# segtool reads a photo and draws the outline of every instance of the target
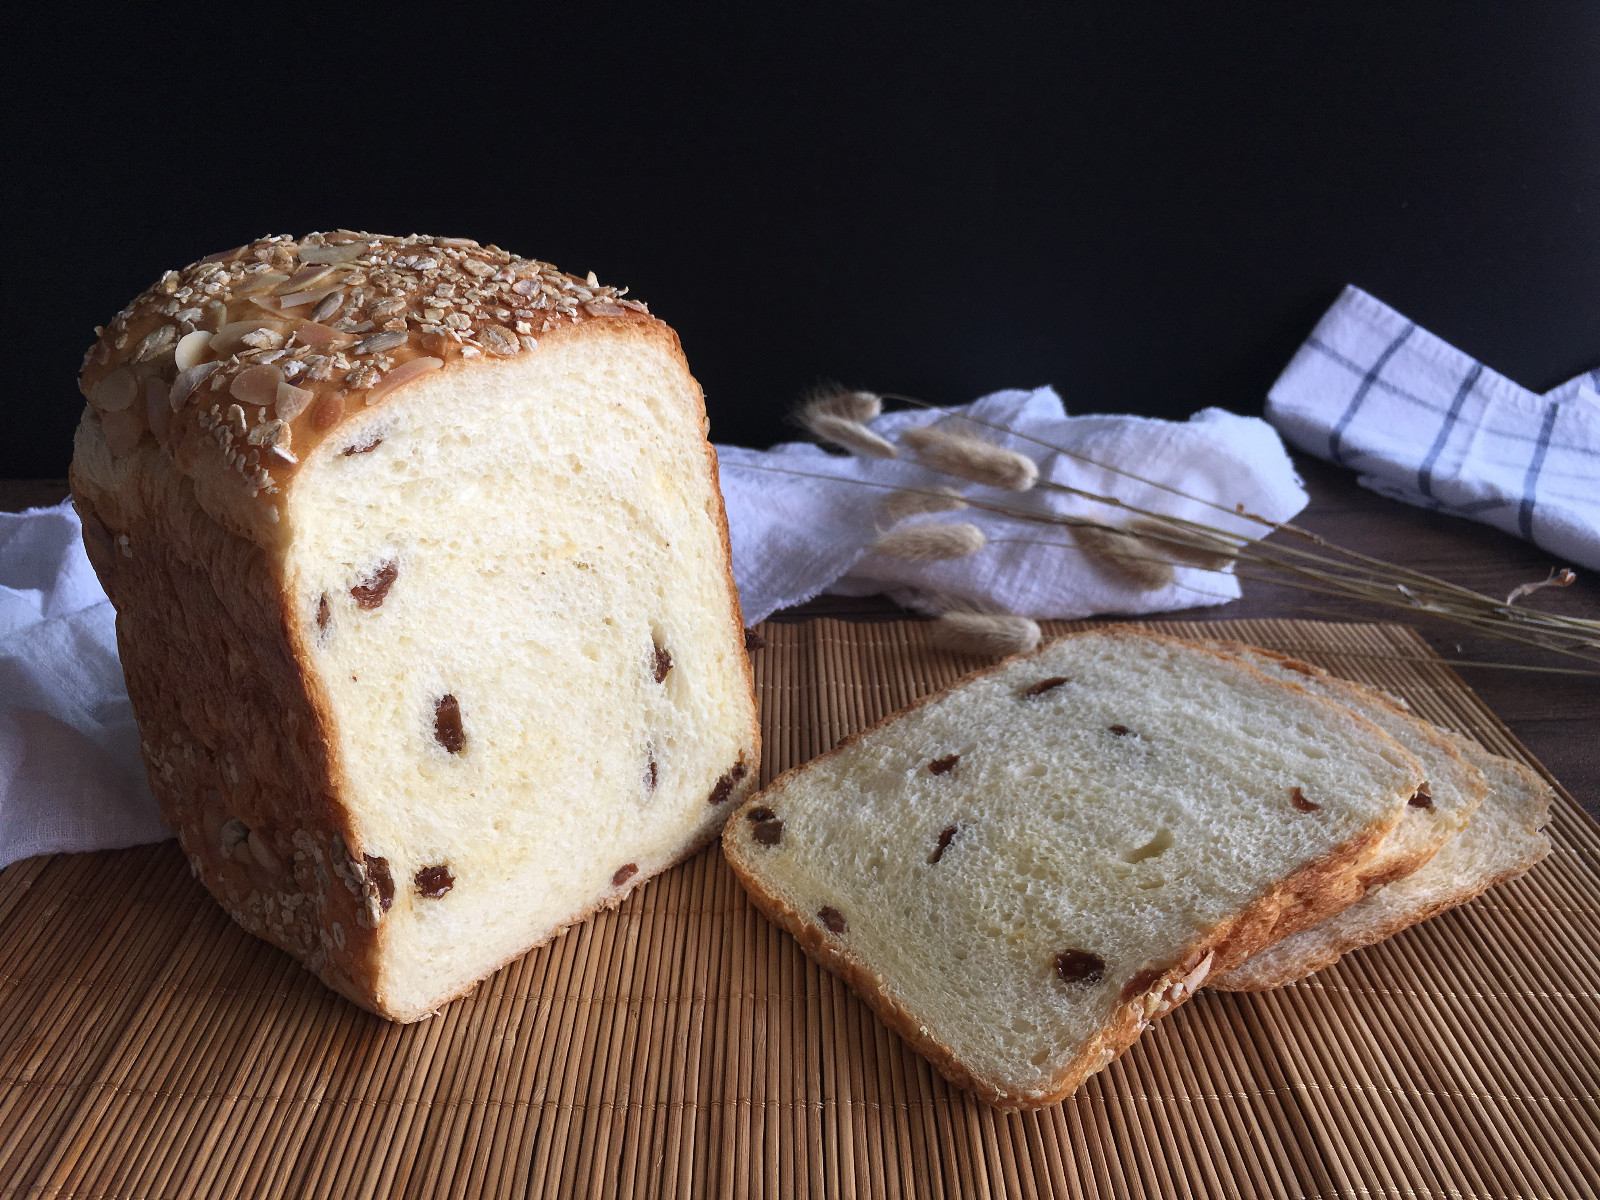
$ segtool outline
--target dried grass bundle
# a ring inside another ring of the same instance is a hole
[[[1052,481],[1040,482],[1033,460],[976,438],[932,429],[910,430],[900,438],[922,465],[962,479],[1017,491],[1039,486],[1105,507],[1105,520],[1052,514],[966,497],[967,506],[1031,526],[1072,530],[1073,542],[1038,542],[1078,550],[1098,566],[1151,589],[1171,582],[1175,564],[1289,586],[1305,591],[1354,599],[1429,617],[1503,639],[1600,665],[1600,622],[1516,607],[1516,601],[1540,588],[1566,586],[1577,577],[1567,567],[1556,570],[1545,580],[1520,586],[1503,602],[1410,568],[1342,547],[1289,522],[1274,522],[1035,437],[965,414],[951,414],[1155,489],[1254,524],[1260,531],[1253,537]],[[983,546],[983,534],[973,526],[924,526],[885,535],[872,549],[902,557],[961,557]],[[923,553],[925,529],[970,529],[958,554],[954,541],[943,543],[944,553]],[[801,476],[812,474],[783,467],[743,464],[751,469]],[[864,487],[894,488],[867,480],[843,480]],[[907,397],[895,397],[937,411],[948,411]],[[1274,533],[1283,536],[1271,542],[1261,540]]]

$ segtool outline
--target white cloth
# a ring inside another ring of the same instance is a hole
[[[124,847],[169,837],[146,784],[136,728],[117,657],[113,614],[84,553],[77,515],[67,505],[0,517],[0,867],[30,855]],[[918,486],[960,483],[907,462],[839,458],[807,443],[762,452],[718,446],[738,585],[748,622],[829,589],[849,594],[887,592],[928,609],[960,604],[1047,617],[1154,611],[1224,602],[1240,594],[1233,576],[1180,568],[1173,586],[1145,595],[1095,574],[1068,547],[996,542],[968,559],[918,564],[866,553],[878,534],[883,490],[852,480]],[[1281,444],[1266,423],[1208,409],[1184,424],[1110,415],[1067,418],[1053,390],[999,392],[968,407],[972,415],[1189,492],[1277,520],[1287,520],[1307,502]],[[935,423],[982,434],[1037,459],[1042,477],[1257,535],[1259,526],[1015,438],[1006,438],[935,411],[886,414],[874,426],[890,438],[909,426]],[[1039,490],[1021,495],[968,485],[965,494],[1046,511],[1106,517],[1106,507]],[[1069,535],[969,510],[913,520],[971,520],[992,537],[1067,544]],[[815,479],[754,469],[763,464],[828,476]]]
[[[1021,494],[968,484],[901,459],[887,460],[839,456],[808,443],[789,443],[764,452],[718,445],[723,491],[728,509],[734,568],[747,623],[825,592],[849,595],[883,593],[920,610],[937,612],[955,606],[1049,618],[1072,618],[1104,613],[1132,614],[1218,604],[1240,596],[1233,575],[1180,567],[1171,586],[1147,593],[1093,569],[1070,545],[1070,533],[971,509],[912,518],[929,522],[969,522],[981,528],[991,543],[970,558],[918,563],[872,554],[867,548],[886,528],[881,506],[894,487],[957,486],[969,498],[1037,512],[1091,517],[1115,524],[1119,515],[1109,507],[1041,488]],[[1308,502],[1280,440],[1266,423],[1210,408],[1181,423],[1107,414],[1069,418],[1053,388],[1001,391],[948,413],[927,409],[890,412],[871,424],[874,431],[892,440],[907,427],[933,425],[979,436],[1032,457],[1040,466],[1040,478],[1120,499],[1143,508],[1201,521],[1249,536],[1260,536],[1260,525],[1231,515],[1236,505],[1272,521],[1288,520]],[[1191,501],[1048,448],[1071,452],[1199,497]],[[1002,435],[990,426],[1000,426],[1024,437]]]
[[[68,502],[58,507],[0,516],[0,866],[37,854],[119,848],[169,837],[146,785],[137,731],[117,655],[113,612],[84,553],[77,515]]]
[[[1527,390],[1435,337],[1364,291],[1347,287],[1270,390],[1266,415],[1291,443],[1310,453],[1358,471],[1360,484],[1396,499],[1484,522],[1533,542],[1562,559],[1600,570],[1600,367],[1541,395]]]

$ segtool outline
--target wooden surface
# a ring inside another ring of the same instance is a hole
[[[242,932],[190,877],[176,844],[25,860],[0,873],[0,1196],[78,1200],[597,1196],[1113,1198],[1226,1197],[1591,1197],[1600,1167],[1600,828],[1562,795],[1554,807],[1552,855],[1526,876],[1287,988],[1257,995],[1201,991],[1064,1103],[1028,1114],[1001,1114],[949,1086],[846,989],[751,907],[715,846],[645,884],[622,904],[508,966],[433,1018],[408,1027],[385,1023],[331,993],[285,955]],[[762,626],[765,644],[752,654],[764,738],[762,781],[979,664],[930,649],[926,623],[816,621]],[[1173,634],[1233,637],[1282,650],[1404,696],[1419,714],[1528,761],[1493,715],[1403,626],[1254,621],[1162,623]]]

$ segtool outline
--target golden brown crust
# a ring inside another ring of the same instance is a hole
[[[467,239],[337,233],[268,237],[166,274],[113,319],[86,354],[79,384],[115,458],[125,457],[146,439],[158,442],[193,483],[200,506],[227,529],[264,545],[275,541],[287,488],[306,453],[355,415],[383,402],[394,390],[433,370],[471,370],[474,364],[529,352],[594,320],[656,324],[644,305],[611,288]]]
[[[1005,1082],[975,1075],[948,1046],[935,1040],[913,1015],[884,990],[881,980],[810,914],[801,913],[765,886],[744,861],[745,849],[732,850],[724,839],[724,856],[758,909],[795,936],[810,957],[845,980],[887,1023],[955,1085],[972,1091],[996,1107],[1009,1110],[1039,1108],[1061,1101],[1136,1041],[1150,1020],[1187,1001],[1211,973],[1225,973],[1289,935],[1314,926],[1359,901],[1367,889],[1362,870],[1400,818],[1399,807],[1266,891],[1235,917],[1197,937],[1179,961],[1168,966],[1118,1008],[1114,1021],[1089,1040],[1045,1088],[1022,1095],[1008,1089]],[[794,775],[840,753],[859,740],[980,677],[994,673],[1016,659],[1041,653],[1014,656],[972,673],[849,736],[819,757],[784,772],[746,800],[730,819],[729,829],[745,827],[737,818],[775,793]],[[1128,626],[1112,626],[1066,635],[1070,638],[1110,635],[1186,645],[1225,659],[1269,685],[1293,690],[1366,726],[1371,736],[1387,744],[1400,760],[1410,760],[1417,783],[1423,776],[1413,757],[1373,724],[1331,702],[1266,675],[1203,644]]]

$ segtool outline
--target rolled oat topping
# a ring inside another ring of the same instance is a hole
[[[538,335],[595,318],[636,320],[649,310],[618,289],[468,239],[384,236],[343,230],[300,237],[270,236],[167,273],[110,321],[86,355],[79,386],[100,418],[114,454],[126,454],[150,435],[184,464],[208,454],[228,464],[249,497],[276,496],[319,435],[413,379],[467,359],[506,359],[538,348]],[[136,400],[147,380],[159,382],[172,414],[151,419]]]

